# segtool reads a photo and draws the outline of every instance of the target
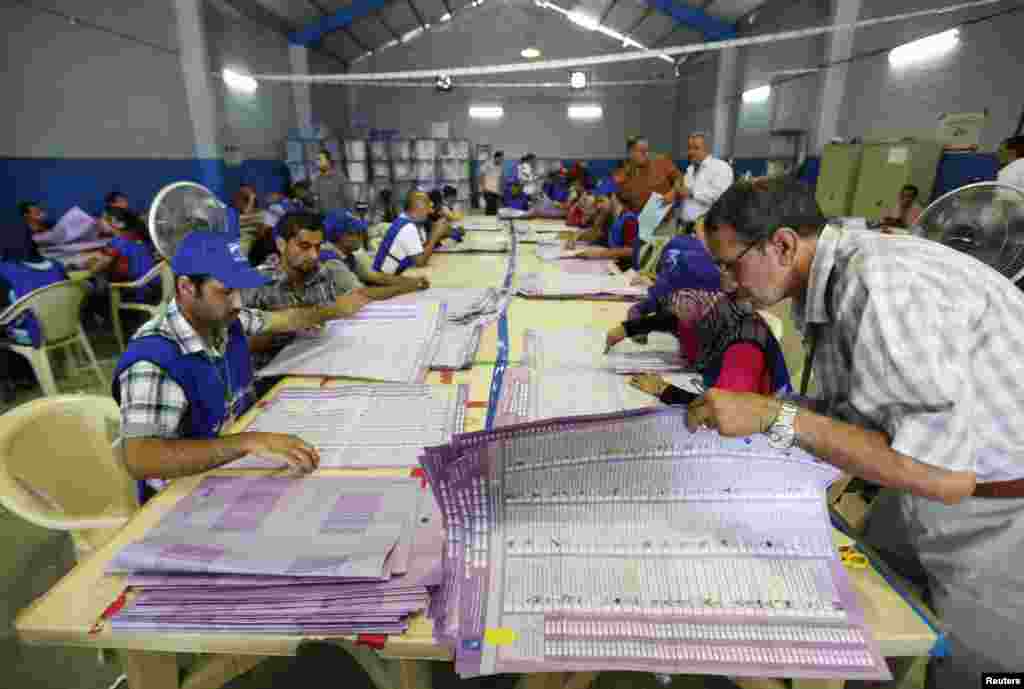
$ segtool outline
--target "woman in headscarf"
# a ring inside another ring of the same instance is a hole
[[[658,280],[649,290],[648,299],[630,309],[628,320],[607,333],[606,345],[609,349],[627,337],[644,342],[649,332],[669,332],[676,336],[685,368],[702,373],[704,390],[715,386],[721,389],[770,395],[791,392],[789,374],[781,348],[764,319],[747,303],[734,299],[736,286],[732,279],[719,272],[702,241],[695,237],[680,236],[673,239],[663,254]],[[665,404],[687,404],[698,396],[669,383],[657,375],[644,374],[632,377],[630,384],[657,397]]]

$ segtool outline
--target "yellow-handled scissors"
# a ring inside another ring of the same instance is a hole
[[[852,569],[867,569],[870,564],[866,555],[856,550],[854,546],[848,545],[843,545],[838,548],[841,561],[844,565]]]

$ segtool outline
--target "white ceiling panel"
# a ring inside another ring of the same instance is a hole
[[[346,61],[350,61],[362,54],[364,51],[360,48],[342,31],[337,31],[325,37],[322,43],[327,49],[340,56]]]
[[[670,31],[675,25],[674,20],[658,12],[655,12],[647,17],[633,33],[633,38],[645,45],[650,45]]]
[[[441,16],[447,13],[445,5],[439,0],[413,0],[427,23],[435,24],[439,22]]]
[[[614,7],[603,23],[621,33],[627,32],[644,13],[646,10],[638,6],[631,0],[620,0]]]
[[[706,12],[714,16],[731,21],[735,21],[740,17],[747,13],[764,4],[766,0],[714,0]]]
[[[363,43],[368,45],[373,48],[391,40],[393,37],[374,15],[357,20],[351,28],[353,32]]]
[[[267,9],[295,25],[304,26],[322,17],[318,10],[306,0],[258,0],[258,3]]]
[[[387,24],[400,34],[404,34],[408,31],[421,25],[412,11],[407,0],[396,0],[387,5],[382,12]]]

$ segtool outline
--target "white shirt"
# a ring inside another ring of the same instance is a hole
[[[519,181],[523,188],[525,194],[532,197],[538,193],[538,189],[535,176],[532,167],[529,163],[519,163],[518,172]]]
[[[421,231],[417,225],[410,221],[401,227],[391,246],[389,254],[382,263],[382,272],[392,274],[396,271],[400,261],[409,256],[415,256],[424,252],[424,239],[421,235]]]
[[[713,203],[733,184],[734,174],[730,165],[724,161],[709,155],[699,164],[690,164],[685,174],[685,181],[689,194],[683,209],[683,218],[685,222],[690,222],[707,213]]]
[[[482,191],[496,193],[500,193],[500,189],[501,167],[492,161],[485,161],[481,167],[481,177],[483,178]]]
[[[1024,191],[1024,158],[1019,158],[1006,166],[999,171],[997,178],[999,182],[1012,185]]]

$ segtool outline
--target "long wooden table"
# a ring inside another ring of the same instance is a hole
[[[143,508],[111,541],[84,560],[50,590],[17,616],[16,631],[26,644],[89,647],[119,650],[132,689],[200,689],[215,687],[258,662],[265,655],[293,655],[302,639],[294,635],[219,633],[148,632],[114,633],[101,621],[105,611],[125,590],[123,577],[105,575],[105,568],[120,548],[147,533],[174,504],[192,490],[202,477],[179,478]],[[874,568],[848,572],[883,655],[890,657],[926,656],[936,641],[936,634]],[[415,661],[450,660],[450,651],[434,642],[430,620],[417,615],[404,635],[391,637],[377,654],[362,646],[349,648],[379,684],[424,689],[429,686],[430,671]],[[508,312],[510,358],[514,360],[525,328],[611,327],[623,317],[627,304],[611,302],[563,301],[531,301],[515,299]],[[483,429],[497,349],[496,327],[489,328],[475,365],[467,371],[430,373],[428,384],[469,384],[466,430]],[[435,255],[427,268],[416,271],[428,275],[436,286],[498,286],[503,276],[504,257],[472,255]],[[524,684],[537,689],[585,689],[595,673],[555,673],[524,676]],[[175,653],[205,653],[203,664],[179,685]],[[275,394],[280,387],[345,384],[341,379],[289,378],[268,394]],[[841,681],[796,681],[792,686],[804,689],[842,686]],[[741,680],[740,685],[749,689],[783,686],[776,680]],[[243,430],[255,413],[255,409],[237,422],[232,432]],[[531,262],[528,253],[519,257],[520,269]],[[321,470],[325,474],[345,473],[345,470]],[[391,666],[378,659],[398,659]],[[836,532],[837,543],[846,538]]]

